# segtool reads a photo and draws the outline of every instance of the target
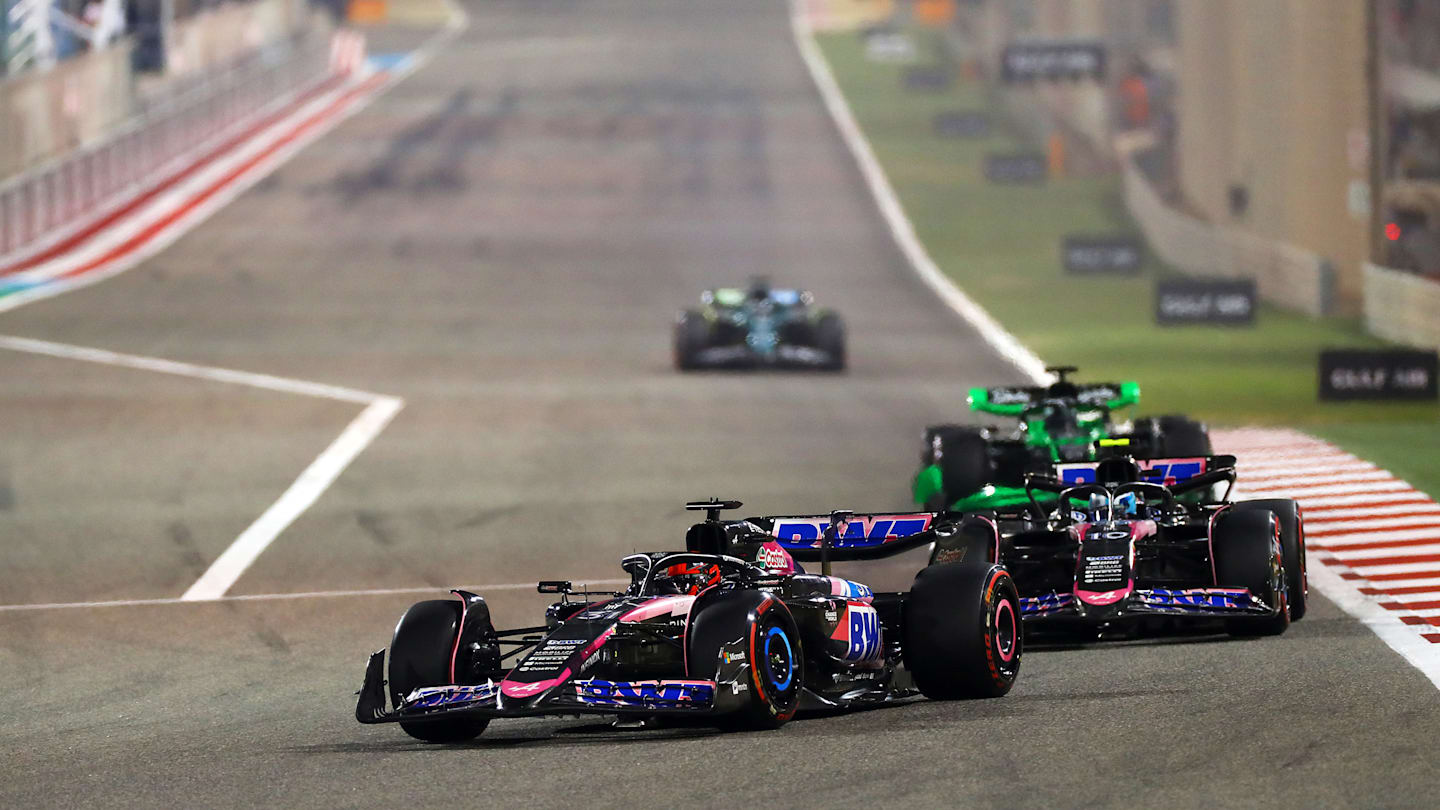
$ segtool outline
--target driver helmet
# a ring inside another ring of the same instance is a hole
[[[720,570],[718,565],[713,563],[678,563],[666,567],[663,577],[656,582],[660,592],[678,595],[696,595],[705,588],[720,581]]]
[[[1097,492],[1090,495],[1088,507],[1088,512],[1093,521],[1099,521],[1104,515],[1109,504],[1109,498],[1102,494]]]
[[[1106,511],[1108,497],[1098,492],[1090,494],[1088,503],[1083,511],[1076,509],[1072,510],[1071,517],[1074,522],[1098,522],[1102,520]]]
[[[763,276],[753,276],[750,281],[749,292],[748,294],[751,300],[757,302],[767,300],[771,297],[771,287],[769,279]]]
[[[1114,509],[1117,516],[1123,519],[1132,519],[1139,517],[1140,505],[1138,494],[1134,492],[1125,492],[1115,497],[1114,502]]]

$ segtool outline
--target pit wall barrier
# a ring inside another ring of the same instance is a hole
[[[160,73],[136,73],[132,63],[132,40],[124,37],[107,48],[75,55],[46,70],[0,80],[0,178],[9,178],[93,144],[144,111],[150,100],[160,101],[179,92],[175,86],[195,74],[232,63],[246,53],[289,38],[306,29],[317,26],[328,28],[324,16],[303,0],[252,0],[248,2],[223,4],[188,16],[174,24],[166,68]]]
[[[0,178],[9,177],[100,138],[135,115],[137,102],[127,40],[112,47],[79,55],[64,61],[43,74],[27,74],[0,81]]]
[[[197,72],[174,84],[171,92],[149,100],[142,111],[99,142],[71,152],[64,157],[0,183],[0,266],[21,262],[108,216],[215,148],[244,133],[250,126],[305,94],[358,68],[363,58],[363,39],[347,31],[333,32],[315,28],[243,54],[229,62]]]
[[[1128,211],[1140,227],[1154,253],[1171,266],[1190,276],[1226,279],[1254,279],[1260,298],[1279,307],[1315,316],[1331,315],[1335,309],[1335,267],[1327,259],[1293,245],[1269,240],[1232,227],[1220,226],[1169,207],[1150,183],[1134,157],[1144,141],[1123,136],[1116,139],[1116,151],[1120,159],[1124,197]]]
[[[1416,274],[1367,263],[1363,268],[1364,316],[1367,330],[1378,337],[1422,349],[1440,349],[1440,282]]]

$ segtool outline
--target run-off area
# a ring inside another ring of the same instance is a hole
[[[0,542],[0,605],[178,597],[197,580],[226,548],[267,510],[360,411],[362,405],[189,377],[0,349],[0,413],[4,413],[6,439],[0,446]]]

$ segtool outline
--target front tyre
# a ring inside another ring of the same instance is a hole
[[[918,574],[905,603],[902,638],[905,664],[922,695],[939,700],[999,697],[1009,692],[1018,676],[1023,645],[1019,598],[1012,579],[1001,565],[970,562],[959,562],[928,566]]]
[[[711,328],[701,312],[693,310],[687,310],[681,313],[675,324],[673,352],[675,367],[680,370],[693,370],[699,367],[698,354],[710,345]]]
[[[699,599],[692,608],[692,619],[686,637],[688,677],[700,679],[714,679],[722,651],[737,639],[743,640],[745,659],[749,664],[744,694],[748,696],[732,718],[734,726],[751,729],[775,729],[792,719],[798,707],[805,677],[804,652],[796,623],[785,605],[773,596],[759,591],[744,590],[720,593]]]
[[[826,312],[816,322],[814,331],[816,348],[829,356],[830,360],[826,366],[826,370],[841,371],[846,368],[847,361],[846,336],[843,322],[838,314]]]
[[[1284,572],[1280,522],[1269,510],[1232,510],[1217,517],[1211,536],[1212,558],[1217,586],[1224,588],[1245,588],[1277,609],[1272,616],[1256,618],[1241,618],[1226,620],[1226,630],[1233,636],[1245,637],[1279,635],[1287,629],[1291,618],[1283,585]]]
[[[462,616],[461,604],[455,600],[427,600],[412,605],[398,622],[389,650],[389,683],[393,705],[398,706],[403,698],[417,688],[446,685],[450,683],[450,662]],[[488,724],[488,718],[455,717],[441,720],[417,722],[400,722],[401,729],[414,738],[430,743],[453,743],[467,741],[479,736]]]
[[[994,479],[996,470],[990,455],[990,444],[980,429],[966,426],[944,425],[926,429],[925,437],[929,461],[941,471],[941,502],[926,505],[938,509],[948,508],[956,501],[977,492]]]
[[[1291,499],[1265,499],[1236,503],[1232,509],[1236,511],[1261,510],[1272,512],[1279,521],[1290,619],[1297,622],[1305,615],[1308,597],[1308,580],[1304,534],[1303,517],[1298,503]]]

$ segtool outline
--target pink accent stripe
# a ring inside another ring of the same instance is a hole
[[[640,622],[661,615],[683,613],[687,614],[696,597],[685,595],[679,596],[660,597],[647,602],[626,613],[619,618],[619,622]]]
[[[570,678],[571,670],[567,668],[555,678],[528,683],[524,683],[507,680],[502,682],[501,690],[504,695],[515,698],[526,698],[539,694]]]
[[[458,591],[452,590],[451,593],[455,594],[460,600],[462,610],[450,656],[449,671],[449,684],[456,684],[455,667],[459,644],[468,611],[468,605],[465,599],[461,597]]]

